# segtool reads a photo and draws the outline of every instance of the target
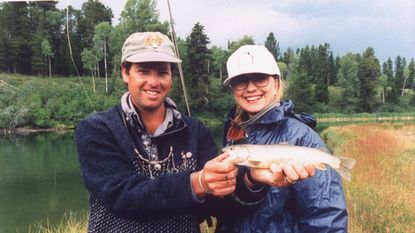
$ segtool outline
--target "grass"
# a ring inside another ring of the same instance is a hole
[[[354,233],[369,232],[383,233],[397,232],[415,232],[415,197],[413,193],[415,189],[415,138],[415,125],[391,124],[370,124],[366,125],[353,125],[338,127],[331,127],[322,132],[322,136],[335,154],[356,158],[357,163],[352,172],[353,176],[352,182],[344,184],[350,216],[350,232]]]
[[[83,233],[87,232],[87,215],[86,211],[80,214],[72,213],[70,212],[64,215],[62,219],[59,224],[55,225],[51,225],[47,219],[46,222],[40,222],[35,224],[29,228],[29,233]]]

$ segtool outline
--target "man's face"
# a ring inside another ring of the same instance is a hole
[[[134,104],[138,109],[140,111],[152,112],[164,108],[164,99],[168,96],[172,86],[172,71],[170,63],[162,62],[148,62],[144,63],[133,63],[129,71],[122,67],[122,75],[124,82],[128,84],[128,89],[131,95]]]

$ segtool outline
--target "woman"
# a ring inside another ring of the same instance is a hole
[[[227,63],[228,77],[223,84],[232,88],[233,93],[236,104],[236,108],[231,113],[225,128],[225,144],[243,143],[258,144],[287,144],[324,149],[326,150],[326,147],[321,139],[306,123],[312,124],[316,122],[305,121],[293,114],[293,104],[290,100],[281,101],[283,94],[283,84],[280,78],[280,71],[274,57],[265,47],[257,45],[247,45],[241,47],[230,56]],[[316,169],[313,177],[306,179],[295,179],[292,175],[288,176],[289,171],[282,169],[288,178],[281,179],[277,182],[271,182],[263,171],[256,169],[249,172],[250,178],[273,186],[267,195],[266,199],[256,211],[248,217],[228,219],[218,223],[217,232],[305,232],[309,233],[318,232],[347,232],[347,221],[348,215],[340,176],[329,167],[323,171]],[[292,164],[292,169],[297,170],[298,165]]]

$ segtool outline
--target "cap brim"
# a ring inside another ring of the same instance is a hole
[[[164,62],[175,63],[179,63],[183,62],[179,59],[175,57],[165,54],[157,52],[149,52],[145,53],[141,53],[132,55],[126,58],[125,57],[125,61],[134,63],[147,62]]]
[[[229,77],[225,79],[223,83],[223,86],[229,86],[231,81],[231,79],[235,78],[233,77]]]

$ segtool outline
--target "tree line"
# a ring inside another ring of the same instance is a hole
[[[340,56],[334,56],[329,44],[308,45],[303,48],[290,48],[282,52],[276,35],[271,31],[264,42],[254,41],[252,36],[244,35],[238,40],[228,42],[227,48],[216,46],[207,47],[211,44],[202,24],[196,22],[187,38],[178,38],[177,42],[190,102],[190,110],[200,115],[212,115],[223,117],[233,102],[229,89],[222,87],[221,83],[226,76],[226,61],[230,54],[242,45],[249,44],[264,44],[276,58],[283,73],[282,77],[286,87],[286,97],[294,100],[297,111],[353,113],[364,112],[406,112],[415,110],[415,63],[413,58],[407,60],[403,57],[390,58],[381,65],[376,57],[374,49],[370,47],[360,53],[350,53]],[[112,25],[113,14],[111,9],[97,0],[87,0],[79,10],[71,7],[61,10],[56,8],[55,3],[41,2],[0,3],[0,72],[42,76],[82,76],[83,79],[92,77],[91,92],[103,92],[109,96],[120,86],[116,84],[120,75],[119,67],[123,42],[131,33],[141,31],[158,31],[171,35],[169,22],[160,22],[157,6],[155,0],[127,0],[117,25]],[[181,108],[185,109],[180,80],[175,77],[175,85],[172,96]],[[105,90],[96,90],[95,78],[105,79]]]

